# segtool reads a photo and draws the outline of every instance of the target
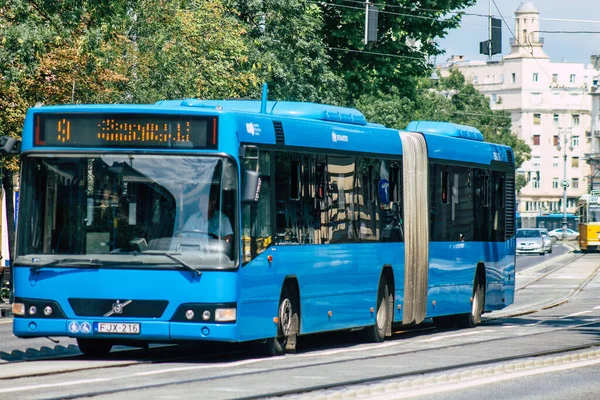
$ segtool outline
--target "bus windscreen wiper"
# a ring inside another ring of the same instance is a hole
[[[181,253],[156,252],[151,251],[153,252],[146,252],[146,254],[153,255],[162,255],[170,259],[186,269],[190,271],[196,276],[200,276],[201,272],[196,269],[178,258],[174,256],[177,255],[181,255]]]
[[[84,268],[92,268],[99,267],[106,264],[106,262],[101,260],[93,259],[85,260],[87,259],[59,259],[43,264],[35,265],[30,267],[30,272],[36,272],[41,269],[56,266],[74,266]]]

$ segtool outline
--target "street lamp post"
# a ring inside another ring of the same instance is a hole
[[[562,145],[563,155],[564,178],[562,182],[563,190],[563,210],[562,233],[562,238],[565,239],[567,232],[566,233],[567,226],[567,189],[569,185],[569,181],[567,179],[567,146],[570,151],[574,150],[572,144],[569,145],[570,136],[565,132],[563,136],[564,147]],[[559,139],[557,147],[559,151],[561,150],[560,139]],[[563,128],[559,128],[559,136],[563,132]]]

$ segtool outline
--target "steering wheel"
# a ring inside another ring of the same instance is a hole
[[[196,229],[188,229],[186,230],[180,230],[174,233],[173,237],[181,237],[181,234],[198,234],[206,236],[217,239],[219,239],[219,236],[210,232]]]

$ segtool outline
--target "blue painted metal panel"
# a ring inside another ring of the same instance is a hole
[[[446,122],[422,121],[411,121],[405,130],[410,131],[437,134],[451,136],[451,137],[467,139],[478,141],[483,141],[483,136],[479,130],[473,127]]]
[[[458,139],[448,136],[433,134],[426,134],[425,137],[427,144],[429,157],[438,159],[468,162],[488,165],[493,161],[508,162],[506,151],[508,147],[500,145],[463,139]]]
[[[169,304],[160,318],[124,318],[120,321],[141,322],[145,327],[148,321],[170,321],[180,304],[193,302],[200,303],[227,303],[236,302],[238,297],[238,271],[204,271],[198,278],[194,278],[191,272],[175,270],[105,269],[94,270],[69,268],[46,268],[33,273],[26,267],[14,267],[14,276],[17,288],[16,295],[23,298],[42,299],[52,299],[58,302],[68,319],[86,319],[76,315],[68,302],[68,298],[104,298],[145,300],[150,299],[168,300]],[[20,325],[13,330],[16,336],[30,334],[29,327]],[[157,335],[168,335],[169,330],[168,326],[149,331]],[[115,318],[96,317],[92,321],[101,322],[116,322]],[[69,290],[56,291],[56,288],[69,288]],[[237,336],[222,339],[237,340]],[[146,337],[147,331],[143,331],[141,337]],[[236,332],[228,327],[225,331]],[[55,328],[54,322],[48,322]],[[24,318],[17,318],[21,320],[31,320]],[[53,332],[57,335],[62,333]]]
[[[374,324],[374,316],[369,310],[376,305],[378,281],[383,265],[391,265],[394,273],[396,301],[394,320],[401,321],[404,283],[404,243],[362,243],[341,245],[273,246],[236,272],[204,272],[197,283],[187,271],[45,269],[31,275],[29,268],[15,267],[16,290],[19,297],[57,300],[69,318],[77,318],[68,304],[68,297],[169,299],[169,305],[161,319],[141,322],[149,325],[142,335],[144,339],[206,339],[230,341],[249,340],[276,336],[276,326],[272,321],[276,315],[282,283],[287,276],[296,276],[300,288],[301,334],[370,325]],[[33,113],[38,112],[135,112],[155,114],[219,115],[219,151],[237,157],[239,142],[276,144],[273,120],[281,121],[287,146],[342,150],[392,156],[402,154],[399,132],[376,124],[361,124],[359,111],[312,104],[268,102],[266,114],[259,114],[260,101],[212,101],[179,100],[160,102],[153,106],[115,105],[46,107],[29,110],[25,125],[23,151],[33,149]],[[505,243],[431,243],[427,317],[468,312],[476,264],[480,261],[485,263],[487,283],[485,310],[504,308],[514,298],[514,239]],[[460,126],[455,133],[431,132],[425,134],[430,158],[490,164],[493,160],[507,162],[507,147],[454,137],[464,135]],[[210,335],[202,335],[200,324],[168,323],[179,304],[185,302],[238,302],[238,320],[236,324],[210,325]],[[15,334],[21,336],[66,335],[66,320],[40,320],[35,334],[29,327],[30,319],[19,319],[15,320]],[[172,149],[153,149],[153,152],[177,153]],[[69,292],[55,291],[56,287],[70,287]],[[267,261],[268,254],[274,257],[272,262]],[[325,122],[336,118],[342,122]],[[85,151],[107,151],[100,148]]]

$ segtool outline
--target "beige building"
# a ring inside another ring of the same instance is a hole
[[[515,23],[514,32],[518,39],[510,38],[511,52],[499,61],[467,61],[461,56],[453,56],[441,70],[442,77],[447,75],[450,68],[456,68],[483,93],[489,98],[492,109],[505,110],[511,113],[513,132],[524,140],[531,148],[531,159],[521,166],[517,172],[527,175],[529,182],[518,195],[518,212],[524,217],[563,211],[563,188],[565,160],[566,153],[567,211],[574,214],[579,196],[589,191],[591,168],[584,159],[591,150],[591,97],[589,93],[597,72],[592,65],[569,62],[552,62],[543,50],[544,39],[539,35],[540,28],[539,13],[532,2],[523,2],[515,13]]]

